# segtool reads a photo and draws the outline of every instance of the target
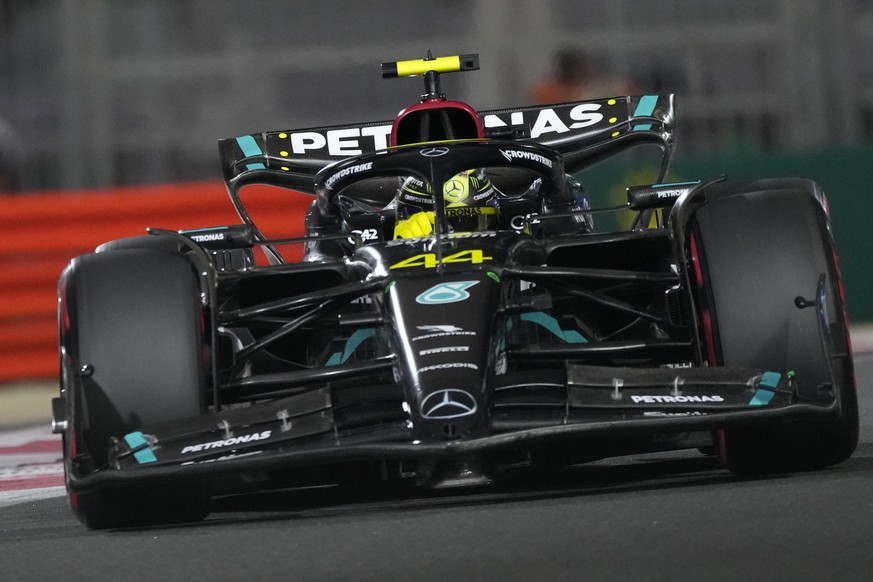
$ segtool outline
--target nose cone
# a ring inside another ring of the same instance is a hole
[[[481,435],[487,428],[486,386],[490,362],[492,329],[498,296],[499,283],[481,270],[443,277],[400,278],[389,291],[392,317],[397,336],[404,387],[416,436],[429,439],[452,439]]]

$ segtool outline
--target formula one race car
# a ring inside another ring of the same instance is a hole
[[[423,76],[426,94],[391,121],[247,135],[219,142],[225,180],[242,224],[178,232],[161,230],[110,242],[71,262],[58,284],[62,395],[54,400],[54,428],[63,434],[67,484],[74,512],[87,527],[98,528],[201,519],[213,495],[254,488],[379,482],[427,487],[475,484],[616,455],[696,447],[719,455],[727,468],[740,475],[819,468],[845,461],[858,443],[858,410],[842,289],[825,197],[817,184],[803,179],[779,179],[732,185],[722,179],[664,184],[674,146],[673,96],[620,97],[554,105],[478,112],[441,94],[440,74],[479,68],[477,54],[424,59],[383,64],[385,77]],[[596,209],[575,175],[636,146],[654,146],[662,159],[655,183],[628,184],[621,204]],[[240,202],[243,187],[266,184],[314,196],[303,239],[268,240]],[[624,230],[598,231],[601,211],[635,216]]]

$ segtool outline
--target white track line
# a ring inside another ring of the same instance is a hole
[[[2,507],[65,495],[65,488],[54,484],[59,482],[63,475],[62,455],[60,437],[51,433],[46,425],[0,432],[0,507]],[[52,483],[51,487],[39,486],[45,483]]]
[[[56,486],[54,487],[29,489],[18,491],[0,491],[0,507],[5,507],[22,503],[37,501],[39,500],[64,496],[66,491],[64,486]]]

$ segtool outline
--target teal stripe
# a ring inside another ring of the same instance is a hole
[[[752,399],[749,403],[750,406],[763,406],[768,404],[775,394],[775,392],[768,390],[762,389],[758,389]]]
[[[236,140],[242,151],[245,157],[263,156],[264,155],[253,136],[247,135],[236,138]],[[253,170],[266,169],[265,164],[257,163],[252,164],[247,164],[247,170]]]
[[[227,226],[222,226],[220,227],[208,227],[192,229],[187,229],[181,232],[187,234],[200,232],[211,231],[227,230],[231,227]]]
[[[654,111],[658,99],[658,95],[645,95],[647,96],[642,96],[634,112],[633,117],[650,117]],[[651,124],[638,124],[633,127],[633,131],[640,131],[651,130],[652,126]]]
[[[333,366],[345,363],[358,347],[366,340],[375,335],[375,329],[371,328],[356,330],[347,340],[343,352],[337,352],[333,354],[327,362],[325,366]]]
[[[656,184],[652,185],[652,188],[656,189],[661,188],[677,187],[695,185],[700,184],[700,179],[695,181],[670,183]]]
[[[758,389],[749,403],[750,406],[764,406],[768,404],[775,395],[775,391],[766,389],[760,386],[764,386],[775,389],[778,385],[781,379],[781,374],[774,372],[765,372],[762,376],[758,384],[759,388]]]
[[[763,374],[759,384],[765,386],[772,388],[776,388],[781,380],[781,373],[773,372],[768,371]]]
[[[587,343],[587,339],[575,330],[563,330],[555,318],[542,312],[530,312],[528,313],[523,313],[520,317],[522,321],[527,321],[538,325],[546,329],[554,335],[567,343]]]
[[[148,444],[142,432],[134,432],[125,436],[124,439],[128,445],[132,449],[145,445],[146,447],[134,453],[134,457],[138,463],[143,464],[157,462],[157,459],[152,450],[148,446]]]

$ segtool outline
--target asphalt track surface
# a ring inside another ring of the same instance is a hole
[[[576,468],[552,482],[401,498],[359,494],[352,496],[329,491],[292,494],[278,492],[217,500],[214,513],[204,522],[179,526],[103,532],[86,531],[72,516],[64,496],[0,506],[0,580],[161,580],[307,580],[597,580],[839,580],[873,580],[873,356],[856,358],[861,406],[861,442],[852,460],[825,471],[743,480],[732,477],[712,458],[690,453],[622,458]]]

